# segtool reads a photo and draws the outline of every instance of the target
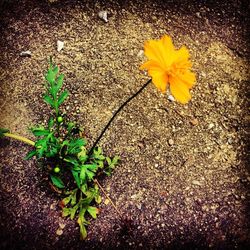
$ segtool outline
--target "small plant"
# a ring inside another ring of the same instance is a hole
[[[53,189],[64,197],[60,203],[63,216],[68,216],[72,219],[78,217],[77,221],[80,227],[81,238],[84,239],[87,237],[86,225],[90,224],[86,217],[87,213],[95,219],[99,211],[94,205],[95,203],[99,204],[102,200],[99,192],[99,188],[94,178],[98,175],[104,174],[109,176],[119,160],[118,156],[111,158],[104,155],[101,147],[93,148],[88,152],[86,148],[87,143],[86,139],[81,137],[82,132],[80,127],[74,123],[68,120],[67,116],[62,114],[60,107],[69,95],[68,90],[62,90],[64,75],[59,73],[59,68],[51,63],[45,77],[46,81],[46,92],[43,97],[44,101],[50,106],[53,111],[45,127],[40,125],[36,127],[31,128],[31,131],[37,139],[33,142],[25,138],[11,134],[5,129],[0,129],[0,136],[7,136],[21,140],[35,147],[29,152],[25,158],[27,160],[35,156],[39,160],[43,160],[43,165],[50,177]]]

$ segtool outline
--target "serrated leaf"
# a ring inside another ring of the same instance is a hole
[[[91,171],[87,170],[86,169],[86,173],[87,175],[89,180],[92,180],[95,175],[96,174]]]
[[[120,157],[119,156],[115,156],[112,160],[112,164],[116,165],[120,159]]]
[[[48,122],[48,128],[51,129],[53,127],[54,123],[54,118],[52,117],[51,116]]]
[[[46,136],[50,134],[50,131],[46,129],[45,129],[42,127],[38,128],[32,128],[31,130],[34,135],[38,137],[39,136]]]
[[[109,166],[112,162],[112,161],[110,157],[106,157],[106,160]]]
[[[81,180],[79,176],[79,172],[75,171],[72,169],[71,171],[74,178],[79,189],[80,189],[81,184]]]
[[[60,91],[61,86],[62,88],[64,76],[63,74],[60,74],[57,79],[57,86],[56,84],[57,91],[57,93],[59,89]]]
[[[68,156],[63,159],[64,161],[72,164],[73,166],[74,164],[74,170],[79,170],[80,171],[79,163],[78,162],[76,158],[72,156],[73,157],[70,156]]]
[[[98,167],[97,164],[86,164],[84,165],[88,170],[95,171],[96,171]]]
[[[72,154],[72,155],[80,153],[82,149],[83,148],[81,147],[86,145],[86,140],[85,140],[81,138],[79,139],[75,139],[71,140],[68,146],[68,154]]]
[[[36,155],[37,151],[36,153],[36,150],[33,150],[31,151],[26,155],[24,159],[27,160],[31,159],[32,157]]]
[[[103,168],[104,166],[104,164],[103,160],[95,160],[96,165],[97,164],[99,168]]]
[[[69,216],[71,212],[71,209],[70,208],[66,208],[66,207],[62,209],[62,216],[65,217]]]
[[[84,194],[86,192],[87,188],[87,184],[85,183],[81,185],[81,190]]]
[[[86,148],[83,146],[80,148],[81,150],[77,155],[79,160],[83,163],[88,159],[87,152]]]
[[[51,67],[50,68],[49,70],[48,70],[46,75],[45,78],[50,84],[53,84],[55,81],[56,75],[57,73],[53,71]]]
[[[55,108],[54,102],[52,98],[47,94],[46,93],[43,97],[44,101],[48,103],[52,108]]]
[[[72,208],[71,209],[70,214],[70,218],[73,219],[74,219],[76,213],[79,207],[78,203],[77,205],[76,205]]]
[[[96,200],[94,201],[98,204],[100,204],[102,200],[102,197],[98,194],[97,194],[94,199]]]
[[[65,197],[62,201],[65,206],[66,205],[71,201],[71,195],[67,197]]]
[[[59,96],[58,101],[58,106],[60,106],[68,96],[69,94],[67,90],[66,90]]]
[[[88,212],[92,217],[92,218],[96,219],[97,217],[97,215],[99,212],[98,208],[92,206],[88,206],[87,210]]]
[[[86,209],[81,209],[79,213],[79,216],[77,222],[79,224],[80,230],[80,239],[82,240],[86,239],[87,235],[87,231],[85,225],[89,224],[88,223],[85,219],[84,216]]]
[[[48,152],[47,152],[45,156],[48,158],[50,158],[56,156],[58,152],[58,149],[55,147],[50,147]]]
[[[70,202],[71,206],[74,206],[76,204],[77,196],[77,189],[72,193],[71,198],[71,204]]]
[[[80,177],[80,178],[82,181],[84,183],[86,179],[86,170],[84,166],[81,166]]]
[[[67,125],[67,131],[70,132],[71,132],[71,131],[75,126],[76,125],[72,122],[69,122]]]
[[[59,71],[59,67],[57,66],[56,65],[53,69],[53,72],[55,76],[57,75]]]
[[[63,182],[59,177],[54,175],[50,175],[50,177],[52,181],[53,185],[54,185],[58,188],[65,188],[65,186]]]

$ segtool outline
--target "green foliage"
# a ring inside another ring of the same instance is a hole
[[[0,128],[0,138],[4,136],[4,133],[8,133],[10,131],[8,129]]]
[[[87,238],[87,232],[86,227],[90,222],[85,218],[89,216],[95,219],[99,211],[93,204],[102,202],[98,187],[94,181],[97,176],[103,174],[110,175],[115,166],[120,158],[116,156],[112,158],[104,156],[102,149],[98,147],[93,150],[93,153],[89,154],[86,148],[87,142],[85,138],[81,138],[81,128],[74,123],[68,120],[66,114],[63,115],[60,110],[60,107],[69,95],[67,90],[62,90],[64,75],[59,73],[59,67],[53,66],[51,61],[48,71],[45,76],[46,82],[46,92],[43,97],[44,100],[50,107],[54,111],[48,121],[46,126],[39,126],[31,128],[31,131],[36,138],[35,144],[35,148],[27,154],[26,159],[29,159],[35,156],[38,159],[44,159],[47,171],[53,186],[60,190],[63,196],[61,203],[63,216],[68,216],[72,219],[76,218],[80,228],[81,239]],[[0,136],[4,132],[0,131]]]

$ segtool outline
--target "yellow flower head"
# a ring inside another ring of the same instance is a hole
[[[148,61],[139,68],[148,70],[148,74],[152,77],[152,80],[155,85],[161,92],[165,93],[169,83],[170,87],[170,91],[176,100],[183,104],[187,103],[191,98],[189,90],[194,84],[196,79],[195,75],[190,69],[192,65],[189,59],[189,53],[187,48],[183,45],[178,51],[173,45],[172,40],[168,35],[164,35],[160,40],[150,40],[145,43],[144,48],[144,52],[148,59]]]

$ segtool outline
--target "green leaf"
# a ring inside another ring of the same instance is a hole
[[[81,166],[80,177],[80,178],[84,184],[85,180],[86,182],[86,170],[84,166]]]
[[[89,180],[92,180],[94,178],[95,174],[95,173],[92,172],[88,170],[87,169],[86,173],[88,177]]]
[[[54,101],[48,94],[44,94],[43,98],[45,102],[46,102],[53,108],[55,108]]]
[[[66,205],[71,201],[71,195],[67,197],[65,197],[62,201],[65,206]]]
[[[51,65],[49,70],[48,70],[46,75],[45,78],[51,85],[55,82],[56,75],[57,73],[53,71]]]
[[[97,218],[97,215],[99,212],[98,208],[92,206],[88,206],[87,210],[90,215],[95,219]]]
[[[106,157],[106,162],[107,160],[108,165],[111,165],[112,161],[110,157]]]
[[[85,182],[84,184],[82,184],[80,189],[84,194],[86,192],[87,188],[87,184]]]
[[[70,203],[72,207],[73,206],[76,204],[76,198],[78,197],[76,197],[78,189],[75,189],[71,191],[67,194],[71,194],[69,196],[65,197],[62,201],[64,205],[68,205],[66,204]]]
[[[63,84],[64,75],[62,74],[60,74],[57,79],[57,83],[56,87],[57,89],[57,93],[59,91]]]
[[[83,146],[82,145],[81,150],[77,155],[79,160],[83,163],[88,159],[87,151],[85,147]]]
[[[47,151],[45,155],[48,159],[49,158],[56,156],[58,152],[58,148],[53,146],[49,147],[48,153]]]
[[[74,219],[76,213],[79,207],[78,203],[77,205],[76,205],[71,209],[70,216],[71,220]]]
[[[51,129],[53,127],[54,123],[54,118],[52,117],[51,116],[48,122],[48,128]]]
[[[71,171],[74,178],[79,189],[80,189],[81,184],[81,180],[79,176],[79,172],[75,171],[72,169]]]
[[[86,140],[85,140],[81,138],[79,139],[75,139],[71,140],[68,146],[67,154],[68,152],[68,154],[72,154],[72,155],[80,153],[82,150],[82,146],[85,146],[86,144]]]
[[[59,96],[58,101],[58,106],[60,106],[62,104],[69,94],[67,90],[66,90]]]
[[[95,197],[95,202],[98,204],[100,204],[102,200],[101,196],[99,195],[101,194],[97,194]]]
[[[112,160],[112,164],[115,165],[119,163],[117,162],[121,159],[120,158],[119,156],[115,156]]]
[[[76,158],[72,156],[73,157],[70,156],[68,156],[63,159],[64,161],[72,164],[73,166],[74,164],[74,170],[79,170],[80,172],[80,167],[78,162]]]
[[[8,129],[0,128],[0,137],[3,137],[4,135],[4,133],[6,133],[10,132]]]
[[[31,151],[26,155],[24,159],[27,160],[31,159],[32,157],[36,155],[37,151],[36,153],[36,150],[33,150]]]
[[[82,240],[86,239],[87,235],[87,231],[85,225],[88,225],[89,224],[84,217],[86,210],[86,209],[81,208],[79,214],[79,216],[77,222],[79,224],[80,230],[80,236],[81,240]]]
[[[74,206],[76,204],[77,196],[77,189],[75,189],[75,192],[74,190],[71,196],[71,204],[70,202],[71,206]]]
[[[56,65],[53,69],[53,72],[55,76],[57,75],[59,71],[59,67],[57,66]]]
[[[94,171],[96,171],[98,167],[97,164],[85,164],[84,166],[89,170],[96,172]]]
[[[37,127],[39,128],[32,128],[31,130],[34,135],[38,137],[39,136],[46,136],[50,134],[50,131],[42,127]]]
[[[68,208],[66,207],[62,209],[62,216],[65,217],[69,216],[71,212],[71,208]]]
[[[50,175],[50,177],[52,181],[53,185],[54,185],[58,188],[65,188],[65,186],[63,182],[59,177],[54,175]]]
[[[80,239],[83,240],[87,238],[87,231],[85,225],[81,223],[79,219],[78,218],[78,222],[80,229]]]
[[[86,181],[86,175],[90,181],[91,180],[92,180],[95,175],[95,173],[98,167],[97,164],[86,164],[81,166],[80,179],[81,179],[83,183],[84,182]]]
[[[70,132],[71,132],[71,131],[75,126],[76,125],[72,122],[69,122],[67,125],[67,131]]]

